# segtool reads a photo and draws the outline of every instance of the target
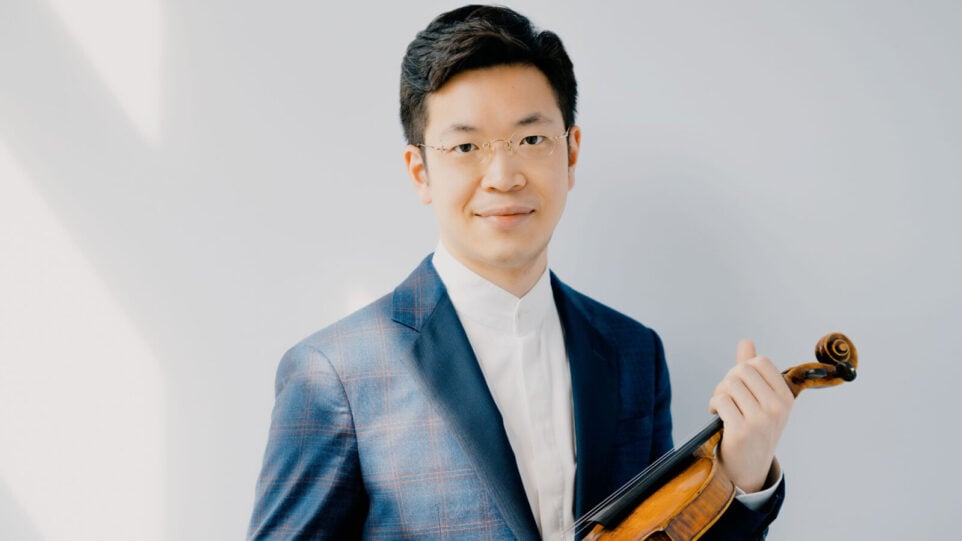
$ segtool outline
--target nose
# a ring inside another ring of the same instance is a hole
[[[521,170],[520,161],[510,141],[505,140],[492,141],[487,154],[483,171],[482,188],[507,192],[522,188],[526,182],[525,177]],[[504,151],[499,151],[503,145]]]

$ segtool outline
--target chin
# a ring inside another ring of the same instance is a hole
[[[485,259],[495,266],[505,269],[518,270],[537,263],[540,257],[544,252],[544,248],[532,248],[528,246],[511,245],[515,243],[506,243],[509,245],[502,245],[495,247],[491,250],[486,250]]]

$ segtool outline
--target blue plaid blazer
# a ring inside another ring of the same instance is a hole
[[[297,344],[283,356],[276,378],[276,400],[249,533],[250,539],[537,539],[538,532],[499,413],[460,322],[429,256],[394,292]],[[670,386],[661,341],[652,330],[572,290],[551,275],[551,284],[562,324],[571,372],[577,456],[575,516],[583,514],[671,447]],[[717,539],[752,539],[760,536],[780,505],[782,490],[769,510],[758,514],[736,504],[719,522]]]

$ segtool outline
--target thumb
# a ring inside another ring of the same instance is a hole
[[[752,340],[748,339],[743,339],[738,342],[736,353],[736,362],[744,362],[756,356],[755,346]]]

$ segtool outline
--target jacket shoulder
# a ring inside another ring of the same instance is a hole
[[[329,365],[328,370],[332,369],[340,375],[358,374],[378,369],[378,361],[394,358],[413,343],[417,333],[392,319],[392,295],[388,294],[303,339],[288,350],[281,360],[277,375],[278,385],[284,380],[286,375],[313,371],[318,369],[318,363]]]

